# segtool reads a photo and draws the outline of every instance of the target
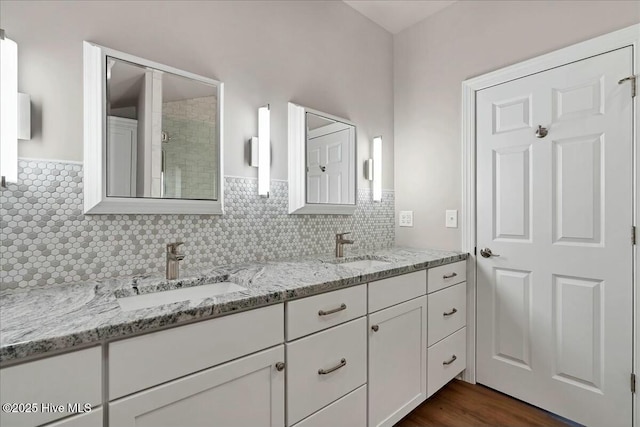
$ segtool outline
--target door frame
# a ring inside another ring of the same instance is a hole
[[[467,365],[462,379],[471,383],[476,383],[476,269],[477,259],[475,254],[476,238],[476,92],[500,84],[624,47],[631,46],[633,51],[633,74],[638,77],[637,86],[638,95],[633,99],[633,145],[634,149],[633,182],[633,210],[631,227],[639,225],[640,177],[636,169],[640,162],[640,150],[636,149],[637,143],[640,139],[640,114],[638,106],[640,95],[640,23],[512,65],[466,80],[462,82],[462,190],[461,219],[462,251],[469,253],[470,260],[467,264],[467,326]],[[640,293],[636,291],[637,275],[637,266],[640,262],[640,255],[637,246],[633,246],[633,372],[637,372],[640,365],[640,358],[637,350],[640,342],[640,321],[637,310],[640,305]],[[637,392],[633,397],[633,425],[640,425],[640,417],[637,409],[640,401]]]

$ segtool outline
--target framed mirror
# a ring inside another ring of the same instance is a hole
[[[356,126],[348,120],[295,104],[289,102],[288,115],[289,178],[289,214],[351,214],[355,211],[357,195],[357,159]]]
[[[218,81],[90,43],[84,41],[84,79],[85,123],[84,158],[85,214],[128,213],[166,214],[172,213],[223,214],[222,120],[223,84]]]

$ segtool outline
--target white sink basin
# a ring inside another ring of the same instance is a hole
[[[365,269],[382,266],[389,264],[388,262],[379,260],[369,259],[360,260],[349,262],[339,264],[346,267],[360,269]]]
[[[220,282],[216,283],[187,287],[178,289],[155,292],[131,296],[117,298],[120,308],[124,311],[129,311],[152,307],[179,302],[190,301],[198,303],[204,299],[229,293],[246,290],[246,288],[230,282]]]

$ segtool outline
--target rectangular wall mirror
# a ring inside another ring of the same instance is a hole
[[[353,214],[356,206],[357,184],[356,126],[348,120],[295,104],[289,103],[288,129],[289,159],[289,213],[302,214]]]
[[[177,213],[222,214],[222,83],[217,81],[90,43],[84,42],[85,86],[85,213]]]

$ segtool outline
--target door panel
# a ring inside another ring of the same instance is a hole
[[[477,306],[478,317],[477,346],[477,380],[481,383],[583,424],[630,426],[632,397],[628,384],[632,368],[632,245],[631,241],[633,157],[632,144],[632,102],[628,90],[617,82],[632,73],[632,49],[628,47],[485,89],[477,93],[477,248],[489,247],[496,256],[478,259]],[[538,125],[549,129],[545,137],[535,137]]]
[[[604,105],[602,96],[604,75],[598,75],[592,81],[568,88],[553,89],[553,102],[552,106],[553,112],[553,122],[567,121],[582,118],[586,118],[591,115],[604,114]]]
[[[594,134],[553,141],[552,161],[553,165],[553,221],[554,243],[574,245],[601,245],[602,222],[604,222],[602,197],[604,192],[604,183],[601,171],[604,154],[603,134]]]
[[[574,277],[554,276],[554,307],[553,317],[555,341],[555,379],[581,386],[587,386],[599,392],[602,381],[603,370],[602,314],[603,292],[603,281]]]
[[[494,189],[495,223],[494,227],[496,239],[513,239],[530,240],[531,196],[530,188],[531,184],[530,152],[531,146],[526,145],[499,149],[493,151],[493,168],[495,172]]]
[[[493,323],[494,353],[495,358],[525,369],[530,370],[531,351],[531,293],[530,278],[531,272],[501,269],[495,268],[495,285],[493,289],[493,309],[495,314]]]
[[[493,103],[493,134],[508,132],[521,129],[525,129],[531,127],[531,96],[518,97]]]

